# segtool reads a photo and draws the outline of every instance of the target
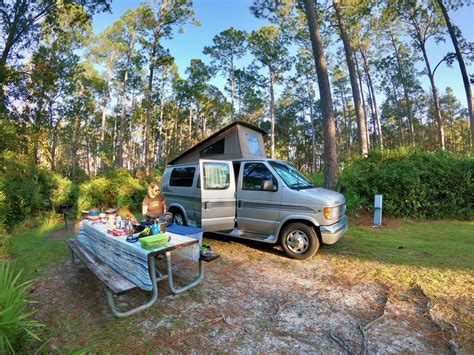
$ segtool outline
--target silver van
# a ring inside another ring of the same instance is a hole
[[[265,158],[243,158],[234,160],[212,160],[200,159],[198,163],[187,163],[168,166],[163,174],[162,191],[166,198],[169,211],[174,214],[174,223],[185,225],[198,226],[209,232],[214,232],[232,237],[236,237],[260,241],[273,244],[280,243],[284,251],[291,257],[297,259],[307,259],[316,253],[321,243],[332,244],[339,240],[348,230],[348,219],[345,213],[345,199],[342,194],[313,185],[287,162]]]

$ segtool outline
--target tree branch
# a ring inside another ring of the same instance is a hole
[[[434,68],[432,74],[433,72],[433,77],[437,69],[441,64],[442,63],[449,59],[451,57],[453,57],[454,53],[450,52],[444,56],[437,64]]]

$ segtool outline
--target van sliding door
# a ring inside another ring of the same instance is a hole
[[[235,187],[235,181],[232,162],[227,161],[209,160],[201,160],[199,161],[200,167],[201,203],[201,227],[206,231],[224,231],[234,229],[236,212]]]

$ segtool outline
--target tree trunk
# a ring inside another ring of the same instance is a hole
[[[235,75],[233,59],[232,57],[231,62],[231,109],[232,121],[236,121],[235,114],[234,102],[235,90]]]
[[[128,73],[131,61],[131,54],[132,46],[130,46],[129,51],[127,58],[127,62],[123,81],[122,86],[123,84],[122,99],[122,105],[120,125],[119,138],[119,142],[117,152],[117,167],[123,167],[123,152],[125,127],[126,109],[127,81],[128,83]]]
[[[116,150],[116,162],[118,167],[123,167],[123,153],[124,135],[125,127],[126,105],[126,88],[128,77],[128,67],[125,72],[123,83],[122,98],[122,102],[121,115],[119,131],[119,142],[118,146]]]
[[[149,176],[151,172],[151,162],[150,139],[151,113],[152,109],[152,92],[154,71],[156,59],[156,55],[158,47],[158,38],[159,37],[155,36],[150,59],[149,72],[148,82],[147,103],[146,115],[145,132],[145,139],[144,143],[145,147],[145,175]]]
[[[365,80],[365,83],[368,95],[368,103],[370,111],[371,121],[375,139],[373,140],[377,140],[377,144],[378,142],[378,137],[377,139],[378,132],[377,125],[375,119],[375,113],[373,105],[373,101],[370,89],[369,83],[367,77]]]
[[[106,117],[107,105],[110,94],[110,88],[111,72],[111,68],[109,65],[107,71],[106,88],[103,97],[103,108],[102,112],[101,133],[101,142],[102,146],[104,144],[106,127]]]
[[[405,145],[405,141],[403,127],[403,118],[400,114],[398,114],[399,128],[400,137],[402,146]],[[394,96],[394,103],[396,107],[398,113],[399,113],[402,112],[401,111],[398,99],[398,92],[394,82],[392,80],[392,88]]]
[[[358,60],[357,59],[357,55],[354,53],[353,55],[356,67],[358,83],[361,97],[361,101],[363,110],[363,119],[365,124],[366,130],[367,147],[369,150],[371,146],[370,137],[369,127],[368,120],[368,116],[366,108],[366,101],[364,95],[362,79],[361,71],[359,68]]]
[[[414,132],[414,123],[413,125],[414,120],[412,110],[411,101],[409,97],[408,88],[402,65],[400,56],[399,49],[396,44],[393,35],[390,35],[392,46],[394,50],[397,63],[397,67],[400,77],[402,85],[405,103],[407,107],[407,112],[409,127],[409,137],[410,145],[415,145]]]
[[[463,57],[462,53],[462,49],[458,40],[456,34],[455,28],[444,5],[443,0],[437,0],[438,5],[439,5],[444,17],[448,30],[450,36],[454,47],[457,59],[460,69],[466,94],[468,109],[470,123],[471,141],[471,149],[474,151],[474,100],[471,87],[470,82],[465,63]]]
[[[107,113],[107,105],[110,95],[110,89],[111,71],[111,67],[108,65],[107,73],[106,86],[104,94],[102,99],[103,99],[102,117],[101,124],[101,133],[100,140],[101,144],[100,146],[102,150],[104,148],[105,136],[106,127]],[[99,162],[100,168],[103,168],[103,159],[99,157]]]
[[[192,145],[192,120],[193,116],[192,112],[193,112],[191,105],[190,103],[189,111],[188,134],[188,143],[190,148]]]
[[[269,66],[270,76],[269,75],[270,95],[270,107],[271,129],[271,158],[273,159],[275,156],[275,117],[274,96],[274,74],[271,66]]]
[[[343,43],[345,54],[348,67],[350,80],[353,96],[354,107],[356,115],[359,137],[359,151],[361,156],[367,156],[368,152],[367,131],[361,99],[361,94],[358,86],[356,72],[352,47],[345,26],[341,12],[340,4],[339,0],[334,0],[333,3],[337,20],[341,39]]]
[[[118,120],[117,111],[116,113],[114,109],[114,126],[112,136],[112,160],[115,167],[116,165],[117,161],[117,130]],[[120,97],[117,94],[117,102],[116,106],[118,111]]]
[[[363,50],[360,50],[361,55],[363,60],[364,68],[370,88],[370,91],[373,102],[374,112],[375,117],[374,118],[376,123],[377,131],[377,138],[380,149],[384,150],[383,149],[383,140],[382,127],[377,105],[374,88],[367,59]]]
[[[312,157],[311,172],[314,173],[316,172],[316,155],[315,124],[314,114],[313,103],[313,99],[310,81],[308,76],[306,76],[307,90],[308,90],[309,108],[310,118],[312,130]]]
[[[303,0],[310,35],[313,54],[318,80],[318,85],[320,93],[321,106],[323,122],[325,173],[325,186],[333,189],[336,185],[338,174],[337,139],[331,92],[326,60],[324,54],[324,49],[320,34],[319,25],[317,21],[315,8],[313,0]]]
[[[52,135],[51,154],[51,171],[55,172],[56,170],[56,152],[58,140],[57,133],[57,125],[53,125],[52,130]]]
[[[349,156],[350,153],[350,131],[348,119],[346,112],[346,104],[343,92],[341,91],[341,99],[343,111],[343,117],[344,123],[346,130],[346,151]]]
[[[80,132],[80,121],[79,117],[75,114],[74,119],[73,138],[71,154],[72,166],[72,181],[76,181],[77,170],[78,160],[78,144]]]
[[[433,100],[435,113],[435,117],[437,124],[438,143],[440,148],[445,151],[445,137],[440,107],[438,91],[437,90],[434,79],[434,76],[431,69],[425,46],[421,44],[421,47],[427,70],[427,73],[429,77],[431,86]]]
[[[7,63],[10,52],[14,45],[16,41],[15,37],[17,36],[19,32],[27,30],[26,28],[18,29],[18,24],[20,17],[25,14],[26,8],[28,6],[28,2],[24,0],[19,0],[21,1],[16,1],[14,5],[16,9],[13,19],[9,19],[10,23],[8,34],[6,40],[5,38],[2,54],[0,58],[0,114],[6,113],[6,102],[5,98],[4,85],[7,80]],[[3,6],[3,0],[2,3]]]

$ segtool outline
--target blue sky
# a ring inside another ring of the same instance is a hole
[[[185,26],[184,33],[176,33],[173,39],[162,42],[163,46],[170,49],[171,54],[173,55],[182,75],[192,58],[199,58],[208,63],[210,59],[202,53],[203,47],[212,44],[212,38],[223,30],[233,27],[241,30],[250,31],[257,29],[268,23],[264,20],[256,19],[250,12],[249,7],[253,1],[250,0],[194,0],[194,7],[196,15],[202,25],[198,27],[191,25]],[[437,70],[435,78],[439,90],[442,94],[449,85],[464,107],[467,107],[465,94],[461,76],[458,66],[455,62],[452,69],[443,65]],[[142,1],[130,0],[113,0],[112,5],[112,14],[108,13],[96,15],[93,22],[93,29],[95,33],[99,33],[116,20],[129,8],[137,8]],[[474,7],[464,8],[450,14],[451,18],[455,25],[460,28],[465,38],[469,41],[474,41]],[[433,40],[428,47],[428,51],[433,68],[448,51],[453,51],[449,38],[445,43],[435,44]],[[425,90],[429,89],[429,80],[424,74],[420,79]],[[223,78],[216,78],[213,83],[223,89],[224,82]],[[239,64],[244,65],[251,61],[250,55],[242,60]],[[474,73],[474,65],[468,68],[469,73]],[[420,61],[417,68],[422,69],[423,65]]]

